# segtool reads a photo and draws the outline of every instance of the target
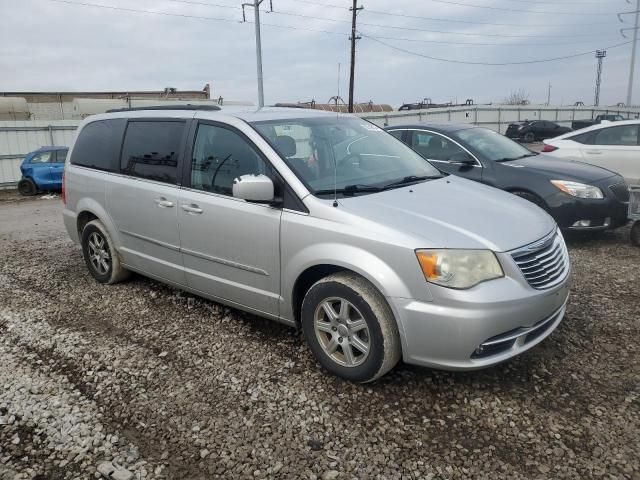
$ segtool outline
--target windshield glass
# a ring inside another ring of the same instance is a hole
[[[383,188],[395,182],[418,181],[424,177],[437,177],[442,175],[436,168],[401,142],[378,127],[364,120],[353,117],[342,117],[325,116],[319,117],[253,122],[251,125],[266,138],[312,193],[321,195],[334,190],[334,182],[338,190],[355,189],[363,190],[368,187]]]
[[[465,143],[474,150],[484,156],[487,160],[494,161],[503,161],[520,158],[527,156],[534,155],[531,151],[512,140],[492,130],[481,128],[470,128],[454,132],[453,136]]]

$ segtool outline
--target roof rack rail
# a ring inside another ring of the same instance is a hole
[[[219,111],[222,109],[218,106],[212,105],[195,105],[191,104],[179,105],[171,104],[173,105],[161,106],[162,105],[155,106],[137,107],[127,108],[111,109],[106,111],[106,113],[115,113],[133,111],[156,110],[182,110],[205,111]]]

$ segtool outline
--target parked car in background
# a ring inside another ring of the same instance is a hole
[[[613,122],[622,121],[625,119],[620,115],[606,114],[608,115],[599,115],[593,120],[576,120],[572,122],[572,129],[577,130],[585,128],[605,122]]]
[[[533,202],[551,215],[563,230],[603,230],[616,228],[627,223],[628,187],[621,176],[609,170],[574,161],[568,162],[533,152],[492,130],[467,124],[419,124],[389,127],[385,129],[407,144],[443,171],[502,189]]]
[[[64,164],[68,151],[68,147],[47,146],[27,154],[20,167],[22,177],[18,184],[18,190],[20,194],[27,196],[34,195],[40,191],[51,191],[60,190],[62,186],[62,178],[64,170]]]
[[[554,122],[543,120],[537,120],[535,121],[529,121],[510,123],[505,134],[508,138],[520,140],[529,143],[559,136],[573,130],[571,128],[561,126]]]
[[[542,151],[546,154],[558,158],[581,161],[586,163],[603,167],[620,173],[629,185],[640,185],[640,120],[629,120],[612,123],[604,123],[546,141]]]
[[[301,328],[312,353],[327,370],[352,381],[365,382],[379,378],[402,358],[408,363],[454,370],[472,370],[496,364],[526,351],[547,337],[562,321],[567,300],[570,262],[564,240],[552,218],[534,205],[498,190],[442,173],[423,158],[373,124],[353,116],[298,109],[267,109],[229,112],[175,107],[171,109],[116,112],[90,117],[82,123],[66,164],[63,219],[71,239],[81,244],[87,268],[98,282],[110,284],[124,279],[131,270],[222,303]]]

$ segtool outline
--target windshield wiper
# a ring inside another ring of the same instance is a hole
[[[538,154],[539,153],[532,152],[530,153],[521,155],[521,156],[510,158],[512,157],[507,157],[495,160],[497,162],[502,162],[513,161],[533,156],[537,156]]]
[[[426,180],[436,179],[444,177],[442,175],[438,175],[422,176],[410,175],[412,176],[407,176],[402,179],[385,185],[382,189],[387,189],[406,185],[420,182]]]
[[[352,195],[358,193],[371,193],[383,191],[385,189],[382,187],[378,187],[370,185],[356,184],[348,185],[342,188],[335,189],[325,189],[316,191],[315,194],[323,195],[326,194],[331,194],[335,193],[345,195]]]

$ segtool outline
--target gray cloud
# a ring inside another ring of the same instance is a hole
[[[173,86],[183,89],[198,89],[211,82],[215,96],[256,101],[254,25],[241,23],[241,10],[181,4],[165,1],[86,0],[94,3],[180,14],[228,18],[228,22],[141,14],[57,3],[46,0],[0,1],[0,18],[4,18],[0,38],[0,90],[135,90]],[[405,28],[450,31],[468,34],[532,35],[512,38],[443,34],[360,25],[366,35],[441,41],[499,43],[510,46],[467,46],[385,40],[389,44],[422,54],[451,59],[486,62],[520,61],[562,56],[623,42],[615,13],[629,8],[623,0],[563,4],[537,4],[536,10],[575,11],[576,15],[540,15],[524,11],[530,4],[508,0],[465,0],[461,3],[524,9],[521,13],[467,8],[421,0],[367,0],[359,19],[361,23],[393,25]],[[427,97],[439,102],[472,98],[479,103],[500,101],[512,90],[523,88],[530,93],[532,102],[546,102],[548,81],[552,82],[552,103],[593,102],[596,61],[591,55],[551,63],[505,67],[453,64],[424,59],[390,49],[365,37],[358,42],[356,100],[395,104]],[[262,30],[266,102],[308,100],[325,101],[337,92],[338,62],[343,66],[339,93],[347,99],[349,48],[347,36],[264,26]],[[263,12],[263,23],[348,33],[350,11],[287,0],[273,0],[275,10],[345,21],[332,22]],[[626,98],[630,45],[610,50],[605,62],[601,103],[614,104]],[[474,22],[517,23],[515,27],[440,22],[378,15],[367,9]],[[198,0],[237,6],[242,0]],[[350,6],[350,0],[327,0],[328,4]],[[602,16],[577,15],[595,12],[610,12]],[[598,22],[602,25],[576,25]]]

